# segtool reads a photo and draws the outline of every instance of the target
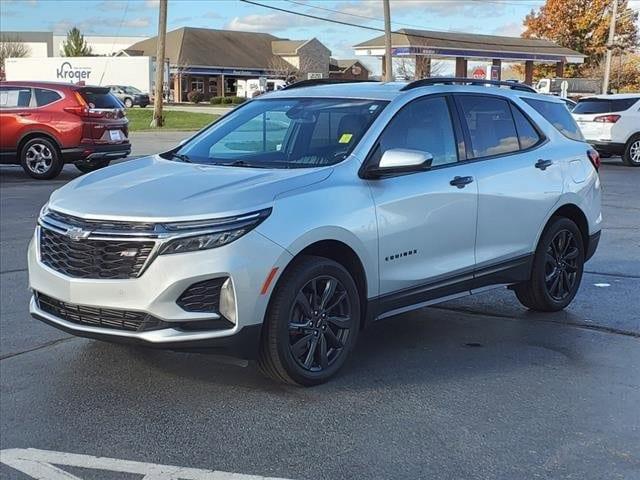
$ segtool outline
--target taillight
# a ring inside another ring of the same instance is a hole
[[[598,171],[601,164],[601,161],[599,153],[595,150],[591,149],[587,151],[587,155],[592,164],[596,170],[597,171]]]
[[[599,116],[594,118],[593,120],[594,122],[605,123],[615,123],[620,119],[620,115],[602,115],[604,116]]]

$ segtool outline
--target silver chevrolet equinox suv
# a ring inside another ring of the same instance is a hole
[[[370,323],[431,304],[485,290],[490,286],[509,287],[526,308],[545,312],[564,309],[577,294],[585,263],[596,251],[601,228],[601,186],[598,173],[599,157],[584,140],[563,101],[538,95],[525,85],[464,79],[428,79],[409,83],[305,81],[249,101],[168,152],[121,163],[75,179],[53,193],[41,212],[28,255],[32,316],[71,334],[103,340],[189,351],[213,351],[257,359],[261,370],[270,377],[292,384],[311,385],[326,381],[340,370],[354,348],[359,331]]]

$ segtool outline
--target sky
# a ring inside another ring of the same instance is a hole
[[[75,25],[85,34],[115,36],[154,36],[157,30],[158,12],[158,0],[0,0],[0,31],[50,31],[63,34]],[[265,32],[284,38],[301,39],[316,37],[330,49],[335,58],[353,58],[353,45],[379,35],[378,32],[326,22],[280,12],[235,0],[168,0],[168,31],[185,26]],[[391,0],[392,29],[409,28],[513,36],[518,36],[522,31],[522,22],[526,14],[544,4],[544,0]],[[251,0],[271,6],[360,25],[383,28],[382,0]],[[640,11],[640,0],[630,0],[630,7]]]

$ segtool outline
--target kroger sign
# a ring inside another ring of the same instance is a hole
[[[69,61],[64,61],[56,71],[56,78],[69,81],[78,81],[85,80],[89,79],[91,72],[91,67],[73,67]]]

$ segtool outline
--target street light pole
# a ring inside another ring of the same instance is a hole
[[[602,92],[603,94],[607,94],[609,89],[609,85],[611,69],[612,57],[614,42],[616,22],[618,2],[618,0],[612,0],[613,5],[612,10],[607,47],[606,57],[605,68]]]
[[[385,59],[384,57],[385,65],[385,75],[383,79],[385,81],[393,81],[392,60],[392,46],[391,31],[390,8],[389,0],[383,0],[384,19],[385,37]]]
[[[165,52],[166,31],[167,19],[167,6],[168,0],[159,0],[159,14],[156,57],[155,67],[155,80],[154,103],[154,109],[151,127],[162,127],[164,122],[163,115],[163,103]]]

